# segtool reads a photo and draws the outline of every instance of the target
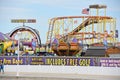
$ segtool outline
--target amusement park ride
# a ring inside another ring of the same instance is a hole
[[[8,33],[6,37],[10,37],[8,38],[10,39],[3,41],[4,48],[2,50],[3,54],[5,52],[11,53],[15,53],[15,51],[19,49],[17,49],[18,47],[17,48],[18,44],[18,41],[20,41],[19,46],[20,46],[20,50],[22,50],[22,52],[24,47],[25,50],[23,51],[27,50],[27,48],[32,48],[33,45],[32,42],[35,42],[34,44],[36,45],[34,46],[40,46],[41,44],[40,35],[39,37],[39,32],[37,30],[27,26],[25,26],[25,23],[34,23],[37,21],[34,19],[27,19],[29,20],[25,19],[12,19],[11,22],[14,23],[23,23],[23,25],[19,27],[17,27],[9,33]]]
[[[106,10],[107,6],[105,5],[90,5],[89,8],[89,16],[73,16],[57,17],[50,19],[49,26],[47,34],[47,40],[45,46],[45,52],[49,54],[50,53],[54,53],[58,55],[59,56],[74,56],[78,54],[82,56],[94,56],[101,57],[110,56],[110,54],[120,54],[120,47],[118,46],[116,46],[118,42],[118,30],[116,30],[116,19],[112,17],[106,16]],[[11,37],[12,41],[13,42],[9,42],[9,45],[5,47],[3,51],[4,51],[10,46],[14,43],[14,44],[18,45],[17,40],[19,39],[23,46],[27,49],[26,46],[32,47],[34,44],[32,44],[32,40],[33,41],[35,42],[35,47],[40,48],[41,48],[41,41],[39,33],[37,30],[27,26],[25,26],[25,23],[34,23],[37,21],[34,19],[27,19],[29,20],[23,19],[14,19],[10,22],[15,23],[23,23],[23,25],[19,27],[16,28],[9,33],[9,37]],[[96,16],[92,15],[92,10],[96,10],[97,11],[93,14],[97,14]],[[99,16],[102,14],[104,16]],[[17,34],[20,32],[20,35]],[[4,44],[6,43],[5,41]]]
[[[52,50],[58,55],[61,56],[74,56],[77,54],[82,54],[84,51],[85,55],[83,56],[101,56],[106,57],[104,56],[109,56],[109,54],[118,53],[120,53],[120,49],[117,47],[115,47],[115,45],[118,41],[118,30],[116,30],[116,19],[108,16],[106,16],[106,10],[107,6],[103,5],[90,5],[89,8],[90,10],[95,9],[96,9],[97,14],[96,16],[92,16],[91,13],[91,11],[89,16],[74,16],[60,17],[56,17],[51,19],[49,24],[49,28],[47,38],[47,45],[50,45]],[[99,16],[99,10],[100,10],[103,9],[105,10],[103,14],[105,15],[103,16]]]

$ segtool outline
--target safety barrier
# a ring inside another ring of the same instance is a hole
[[[43,57],[33,56],[29,56],[19,57],[19,61],[18,62],[18,57],[16,56],[0,56],[0,61],[1,61],[3,60],[5,65],[17,65],[19,62],[19,65],[48,65],[63,66],[95,66],[110,67],[120,67],[120,58],[115,58],[99,57],[68,57],[64,56],[60,57],[62,56],[56,57],[45,57],[47,56]]]

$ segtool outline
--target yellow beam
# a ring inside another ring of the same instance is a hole
[[[97,16],[99,16],[99,9],[97,7]]]
[[[106,9],[105,7],[104,16],[106,16]]]

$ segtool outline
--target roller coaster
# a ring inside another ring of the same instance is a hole
[[[114,46],[114,45],[117,41],[116,32],[117,32],[116,27],[116,19],[112,17],[106,16],[106,11],[104,15],[105,16],[100,16],[98,15],[99,9],[104,9],[106,10],[106,6],[104,5],[90,5],[89,8],[96,9],[97,9],[97,16],[90,16],[92,15],[86,16],[74,16],[56,17],[51,19],[49,23],[49,27],[47,35],[47,40],[46,44],[50,46],[50,50],[51,48],[57,55],[62,56],[73,56],[84,51],[85,45],[90,46],[94,46],[103,47],[105,49],[104,45],[110,46]],[[116,47],[112,48],[114,47],[107,47],[107,49],[112,49],[110,48],[114,49],[112,51],[120,52],[120,49]],[[109,50],[105,52],[108,52],[109,54]],[[95,54],[95,51],[94,52]]]

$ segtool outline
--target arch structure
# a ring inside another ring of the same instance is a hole
[[[15,36],[18,32],[22,32],[26,31],[30,33],[33,37],[34,38],[36,38],[38,45],[41,46],[41,41],[39,33],[39,31],[37,31],[37,30],[32,28],[28,26],[19,26],[21,27],[17,27],[10,32],[9,35],[11,38],[15,39]],[[26,37],[28,36],[27,34]]]

